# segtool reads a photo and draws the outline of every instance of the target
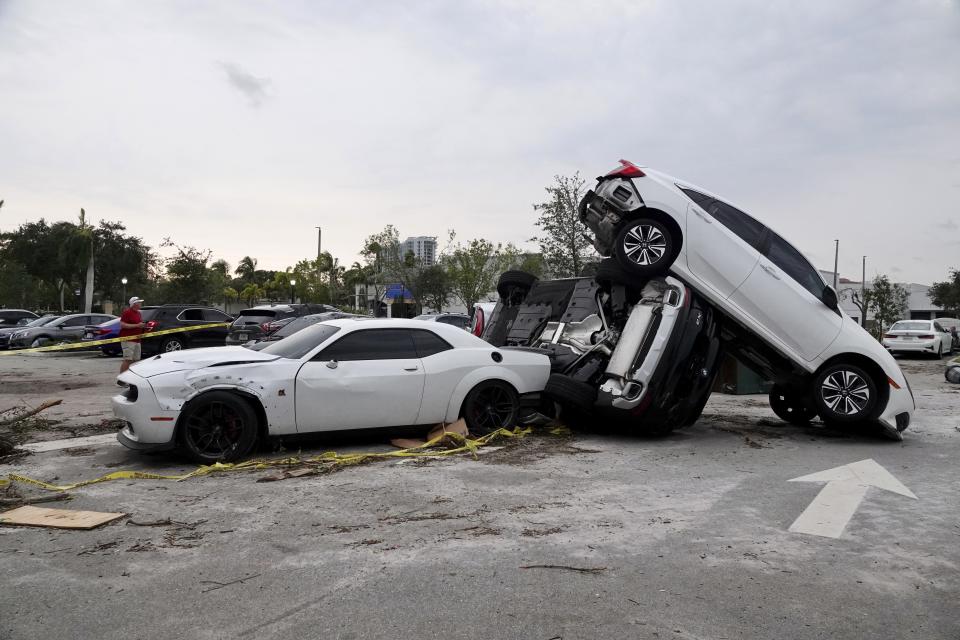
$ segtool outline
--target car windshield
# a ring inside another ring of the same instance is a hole
[[[274,342],[261,350],[261,352],[291,359],[299,359],[324,342],[341,329],[336,326],[318,323],[281,340]]]
[[[895,323],[890,330],[909,331],[927,331],[931,330],[931,323],[928,321],[901,321]]]
[[[315,316],[303,316],[288,323],[275,332],[272,337],[279,339],[284,338],[298,332],[304,328],[320,322],[322,318]]]
[[[43,326],[48,324],[57,319],[60,316],[45,316],[33,320],[23,326],[32,327]]]

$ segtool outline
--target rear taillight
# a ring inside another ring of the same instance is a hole
[[[152,320],[145,323],[145,331],[151,331],[157,327],[158,326],[158,322],[154,320]]]
[[[98,335],[106,335],[110,333],[111,333],[111,329],[105,328],[100,328],[98,331]]]
[[[260,323],[260,327],[263,332],[268,333],[272,330],[271,323],[269,322],[265,322],[261,324]]]
[[[927,334],[929,335],[920,335],[919,334],[918,339],[927,340],[931,340],[935,338],[935,336],[931,334]]]
[[[641,169],[631,162],[627,160],[621,159],[620,161],[621,167],[613,170],[605,175],[604,177],[622,177],[627,178],[640,177],[644,177],[645,173]]]
[[[475,315],[472,334],[480,338],[482,336],[484,327],[484,314],[481,308],[476,308]]]

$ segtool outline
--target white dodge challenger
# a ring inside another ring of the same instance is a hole
[[[117,378],[125,389],[111,399],[115,415],[125,423],[117,435],[120,442],[133,450],[180,450],[199,463],[236,460],[251,451],[258,438],[302,433],[451,422],[463,416],[471,432],[478,433],[516,425],[521,395],[542,391],[551,371],[547,356],[525,351],[497,348],[463,330],[446,324],[394,319],[351,318],[318,323],[256,352],[242,347],[218,347],[166,353],[137,363]]]

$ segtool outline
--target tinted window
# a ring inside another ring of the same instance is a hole
[[[350,333],[322,351],[315,359],[326,361],[332,360],[343,361],[374,360],[405,359],[414,359],[418,357],[411,334],[412,330],[402,329],[371,329],[355,331]]]
[[[339,331],[339,327],[321,324],[317,324],[287,338],[271,343],[260,351],[290,359],[300,359]]]
[[[693,201],[718,221],[737,235],[746,242],[755,248],[759,248],[765,226],[742,211],[717,199],[689,189],[682,189]]]
[[[291,335],[305,328],[321,321],[321,318],[315,316],[304,316],[296,319],[287,324],[274,333],[273,336],[279,338]]]
[[[141,318],[144,323],[153,319],[157,316],[159,310],[156,308],[151,308],[149,309],[141,309]]]
[[[218,310],[210,309],[202,309],[203,320],[211,322],[227,322],[232,321],[232,317]]]
[[[257,325],[274,320],[278,317],[278,313],[273,310],[250,309],[241,311],[239,315],[234,322],[234,326],[251,325]]]
[[[84,326],[89,323],[89,316],[78,316],[66,320],[62,322],[60,326],[65,327],[69,327]]]
[[[199,321],[203,320],[203,313],[201,309],[185,309],[179,314],[178,318],[185,321]]]
[[[898,321],[891,326],[890,330],[920,331],[929,331],[931,326],[929,322],[921,321]]]
[[[938,324],[940,323],[934,323],[934,327],[937,332],[945,332],[945,330]]]
[[[415,346],[419,357],[424,358],[453,348],[447,342],[431,331],[423,330],[416,330],[412,332]]]
[[[803,257],[801,253],[776,234],[770,233],[770,245],[767,251],[767,257],[784,272],[807,290],[818,299],[821,299],[825,285],[818,271]]]

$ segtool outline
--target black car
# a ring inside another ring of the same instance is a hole
[[[231,327],[226,339],[226,344],[233,345],[239,345],[253,340],[257,340],[278,330],[286,324],[290,319],[315,314],[340,311],[337,308],[323,304],[273,304],[259,306],[243,310],[238,314]]]
[[[37,319],[38,315],[30,311],[21,309],[0,309],[0,328],[7,328],[25,325],[24,320],[28,322]]]
[[[224,312],[214,308],[196,305],[176,304],[142,307],[140,311],[142,320],[146,324],[144,337],[141,341],[142,357],[163,352],[170,352],[190,348],[216,346],[224,345],[228,330],[227,326],[213,327],[176,333],[150,338],[149,333],[178,328],[187,328],[214,323],[230,323],[234,319]]]
[[[710,305],[674,277],[651,278],[640,283],[611,260],[603,260],[594,277],[539,281],[527,274],[507,271],[501,278],[498,288],[501,298],[481,336],[496,346],[536,350],[550,357],[552,373],[542,395],[560,405],[562,420],[572,425],[616,427],[638,432],[661,433],[696,422],[708,398],[720,364],[720,317]]]
[[[13,333],[21,329],[31,328],[45,325],[60,317],[59,315],[49,314],[38,318],[31,319],[27,318],[22,318],[15,326],[0,327],[0,349],[8,349],[10,339]]]
[[[284,339],[288,336],[316,323],[331,320],[344,318],[357,317],[356,315],[344,312],[336,311],[309,315],[296,318],[290,318],[286,324],[277,330],[265,336],[261,336],[258,340],[245,343],[243,346],[255,351],[259,351],[273,342]]]

